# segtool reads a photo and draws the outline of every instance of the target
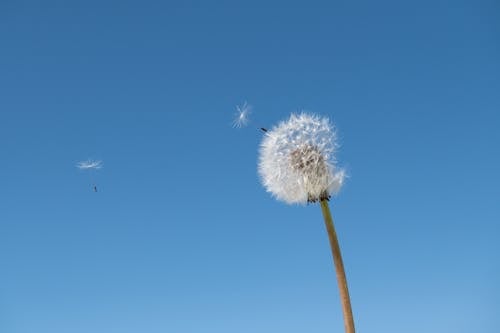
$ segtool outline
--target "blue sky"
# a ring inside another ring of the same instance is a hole
[[[341,332],[343,323],[328,242],[318,205],[288,206],[271,198],[259,183],[256,168],[260,126],[270,127],[294,111],[307,110],[330,117],[337,126],[341,147],[337,160],[351,176],[331,205],[344,257],[358,332],[498,332],[499,323],[500,148],[500,5],[494,1],[422,1],[404,4],[399,1],[214,1],[1,1],[0,6],[0,172],[0,331],[8,333],[251,332]],[[252,124],[243,130],[230,127],[236,106],[246,101],[253,105]],[[102,159],[105,167],[93,175],[100,192],[92,192],[89,175],[76,169],[75,163],[86,158]]]

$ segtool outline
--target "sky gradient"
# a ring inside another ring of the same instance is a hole
[[[398,1],[213,1],[6,1],[0,1],[0,173],[0,333],[124,333],[141,332],[212,333],[339,332],[344,328],[328,241],[318,205],[288,206],[273,199],[260,185],[256,166],[262,126],[269,127],[303,109],[330,118],[336,125],[341,146],[337,159],[350,176],[331,206],[345,262],[357,331],[379,333],[464,332],[497,332],[500,328],[500,210],[500,5],[495,1],[421,1],[409,4]],[[239,130],[231,127],[236,107],[246,101],[253,106],[250,125]],[[92,175],[75,167],[79,160],[103,159],[103,168]]]

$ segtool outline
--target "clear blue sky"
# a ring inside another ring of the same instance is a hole
[[[10,333],[211,333],[342,332],[343,325],[334,271],[319,206],[288,206],[272,199],[260,185],[256,171],[257,151],[261,136],[254,126],[271,126],[294,111],[307,110],[331,117],[337,126],[342,147],[337,159],[351,174],[342,192],[331,204],[343,252],[358,331],[374,333],[470,332],[498,332],[500,328],[500,172],[500,6],[497,1],[330,1],[65,1],[1,0],[0,5],[0,332]],[[230,126],[236,105],[246,101],[254,106],[253,125],[237,131]],[[93,193],[88,175],[75,169],[76,162],[89,158],[102,159],[105,167],[94,175],[100,191]]]

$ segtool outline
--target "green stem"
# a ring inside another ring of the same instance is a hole
[[[327,200],[323,199],[320,202],[323,215],[328,235],[335,268],[342,306],[345,330],[346,333],[355,333],[354,322],[350,300],[347,283],[345,272],[340,249],[332,217]]]

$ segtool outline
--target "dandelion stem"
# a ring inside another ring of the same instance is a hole
[[[350,300],[346,277],[344,268],[339,244],[333,222],[333,220],[328,203],[328,200],[324,199],[320,201],[320,203],[328,235],[335,268],[342,306],[345,330],[346,333],[355,333],[354,322]]]

